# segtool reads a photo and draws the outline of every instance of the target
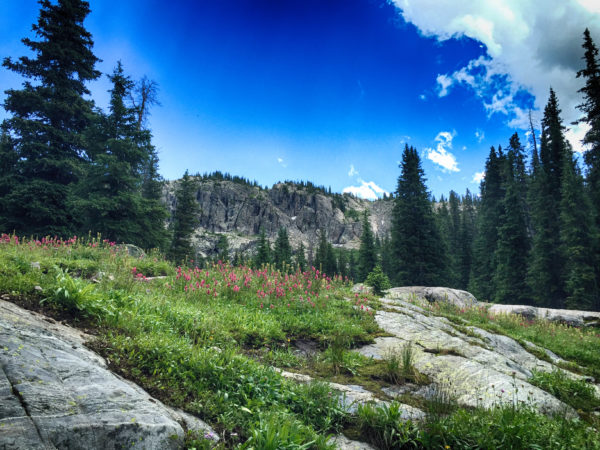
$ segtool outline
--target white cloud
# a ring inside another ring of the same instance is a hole
[[[425,148],[425,154],[427,158],[436,164],[442,167],[445,172],[460,172],[455,156],[447,150],[452,148],[452,142],[454,135],[454,133],[442,131],[436,136],[435,141],[437,142],[436,149],[430,148]]]
[[[587,123],[582,123],[575,125],[573,125],[566,130],[565,136],[569,141],[573,147],[573,150],[578,153],[582,153],[587,150],[587,146],[584,146],[581,142],[586,134],[590,127]]]
[[[485,138],[485,134],[483,130],[477,129],[475,132],[475,136],[477,139],[478,143],[481,143]]]
[[[360,174],[359,173],[354,167],[352,163],[350,166],[350,169],[348,173],[348,176],[352,177],[352,176]]]
[[[469,0],[391,0],[401,11],[403,18],[417,27],[423,35],[436,37],[439,41],[466,36],[485,44],[488,55],[471,61],[465,66],[450,74],[439,74],[437,78],[438,96],[446,96],[455,85],[469,86],[481,98],[488,114],[505,114],[510,127],[528,128],[527,112],[516,99],[518,91],[527,91],[535,97],[535,108],[542,110],[547,101],[550,85],[556,91],[565,123],[572,123],[581,113],[574,107],[581,102],[581,95],[577,92],[583,82],[581,78],[577,79],[574,74],[583,66],[582,33],[587,26],[596,42],[600,40],[600,2],[596,0],[544,0],[543,5],[533,0],[480,0],[476,2]],[[577,143],[570,141],[576,149]]]
[[[425,101],[427,97],[426,96],[425,94],[420,94],[419,97],[420,100]]]
[[[345,193],[350,193],[360,198],[371,200],[375,200],[382,197],[384,193],[389,196],[389,193],[377,185],[372,181],[366,182],[361,179],[357,180],[362,184],[359,186],[349,186],[344,188],[342,192]]]
[[[437,87],[438,89],[438,96],[441,97],[448,95],[448,88],[453,84],[453,80],[449,77],[447,75],[441,74],[439,75],[438,75],[436,80],[438,85]]]
[[[278,156],[277,161],[284,169],[285,167],[286,169],[287,165],[281,157],[279,157]]]
[[[485,172],[483,171],[481,172],[477,172],[473,175],[472,182],[473,183],[479,184],[485,177]]]

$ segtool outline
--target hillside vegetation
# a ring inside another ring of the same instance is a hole
[[[412,367],[410,346],[403,353],[379,362],[350,351],[382,334],[374,319],[374,311],[381,307],[376,297],[351,291],[351,283],[338,277],[331,278],[315,269],[285,272],[266,267],[255,269],[218,264],[204,269],[172,266],[159,254],[131,257],[126,247],[98,239],[58,239],[26,240],[3,234],[0,246],[0,293],[3,298],[66,320],[73,325],[90,330],[96,337],[89,345],[108,359],[112,369],[133,380],[160,399],[201,417],[220,433],[222,448],[329,448],[328,436],[341,432],[383,448],[600,448],[598,409],[600,402],[586,382],[562,379],[558,374],[538,374],[534,383],[578,409],[582,420],[543,416],[527,406],[464,409],[453,403],[451,396],[441,395],[434,401],[412,400],[428,414],[424,422],[401,421],[395,401],[383,407],[364,405],[351,412],[326,381],[365,386],[387,400],[380,388],[394,384],[428,382]],[[488,317],[481,311],[444,310],[438,312],[462,323],[473,323],[491,330],[534,341],[580,367],[582,374],[600,375],[600,337],[596,331]],[[320,381],[303,384],[284,378],[274,367],[310,375]],[[212,444],[202,436],[188,436],[189,448],[209,448]]]

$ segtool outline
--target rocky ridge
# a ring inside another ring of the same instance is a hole
[[[292,183],[279,183],[268,189],[226,180],[200,180],[196,197],[200,208],[195,235],[193,241],[201,256],[206,257],[216,253],[216,246],[220,235],[227,235],[231,251],[251,251],[255,246],[259,232],[263,229],[269,239],[274,240],[280,227],[286,227],[294,249],[301,241],[309,251],[318,240],[318,231],[324,228],[330,242],[335,246],[349,248],[358,248],[362,229],[360,218],[363,211],[368,210],[371,227],[375,234],[381,237],[388,235],[391,225],[391,212],[394,202],[381,200],[375,201],[362,200],[349,195],[329,194]],[[170,211],[174,211],[176,205],[175,192],[177,180],[166,183],[164,194],[165,201]]]

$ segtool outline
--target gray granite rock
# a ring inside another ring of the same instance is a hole
[[[529,320],[538,319],[544,319],[549,321],[563,323],[572,326],[578,327],[589,326],[600,327],[600,312],[575,310],[557,309],[544,308],[525,305],[512,305],[494,304],[489,306],[488,313],[495,314],[515,314],[520,315]]]
[[[393,299],[407,300],[414,299],[426,300],[429,302],[444,302],[452,304],[458,307],[466,307],[477,306],[479,303],[473,295],[466,291],[442,287],[407,286],[403,287],[397,287],[389,289],[386,293],[386,298]]]
[[[198,419],[182,412],[170,409],[151,397],[138,386],[110,372],[102,358],[85,347],[84,343],[88,337],[79,331],[0,300],[0,449],[68,448],[73,449],[111,449],[122,448],[147,449],[182,449],[186,427],[218,438],[210,428]]]

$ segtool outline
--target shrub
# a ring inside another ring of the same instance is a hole
[[[388,277],[382,270],[381,266],[377,265],[367,277],[365,281],[365,284],[373,287],[374,293],[377,295],[382,295],[384,291],[391,288],[391,284]]]

